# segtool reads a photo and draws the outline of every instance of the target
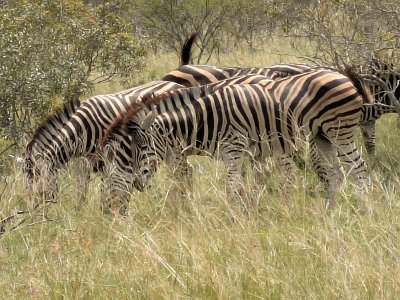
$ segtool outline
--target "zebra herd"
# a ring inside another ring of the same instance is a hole
[[[178,180],[190,180],[192,171],[186,157],[190,155],[207,155],[222,159],[227,171],[227,192],[239,198],[243,194],[242,178],[243,161],[248,158],[255,164],[263,165],[267,157],[280,157],[286,166],[290,167],[292,156],[300,152],[305,142],[310,142],[311,162],[318,175],[327,185],[328,192],[326,206],[331,206],[342,174],[340,162],[351,171],[362,186],[368,170],[354,143],[354,132],[360,125],[368,155],[375,157],[375,122],[382,114],[399,112],[400,87],[396,84],[400,77],[387,64],[376,64],[370,74],[379,81],[368,83],[368,89],[353,68],[346,67],[341,73],[332,69],[300,64],[278,64],[262,68],[222,67],[184,64],[161,79],[118,93],[93,97],[81,103],[70,102],[54,113],[38,128],[26,148],[23,159],[29,186],[46,199],[54,199],[57,194],[57,170],[74,158],[86,158],[87,164],[81,171],[89,180],[90,171],[97,170],[103,172],[104,190],[102,212],[125,214],[133,186],[139,190],[144,190],[162,160],[175,170],[174,174]],[[183,51],[190,49],[192,43],[190,39]]]

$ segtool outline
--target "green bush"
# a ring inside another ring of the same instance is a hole
[[[54,0],[18,0],[4,2],[0,7],[0,62],[0,133],[3,138],[19,142],[25,132],[29,132],[37,119],[48,112],[55,99],[69,100],[78,99],[92,88],[94,84],[107,81],[118,75],[122,78],[130,78],[143,64],[143,60],[146,53],[145,47],[137,38],[130,34],[126,22],[114,12],[114,7],[108,4],[98,5],[94,8],[77,0],[58,1]]]

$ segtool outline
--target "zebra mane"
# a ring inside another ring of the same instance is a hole
[[[36,142],[39,137],[53,130],[58,130],[64,126],[75,113],[81,104],[79,100],[73,100],[66,102],[60,107],[54,110],[54,112],[46,117],[46,118],[38,127],[34,133],[31,140],[26,147],[26,152],[28,152],[32,149]]]
[[[158,104],[165,99],[169,99],[175,92],[176,94],[176,90],[172,91],[168,91],[158,95],[151,94],[142,98],[142,101],[138,102],[139,103],[134,103],[134,105],[130,106],[126,113],[122,116],[121,121],[121,126],[125,127],[125,125],[132,121],[138,121],[139,114],[145,110],[145,109],[150,110],[153,105],[157,105]]]
[[[126,113],[116,118],[104,132],[104,136],[102,141],[100,144],[100,149],[104,148],[104,146],[114,140],[115,134],[125,134],[129,133],[129,126],[133,123],[139,124],[145,116],[145,114],[151,111],[153,105],[157,105],[161,102],[168,101],[176,94],[182,97],[192,97],[196,99],[201,97],[211,92],[213,89],[214,84],[184,88],[165,92],[157,95],[153,94],[145,96],[139,101],[131,104]],[[161,112],[160,108],[158,112]]]
[[[192,99],[197,99],[202,97],[211,92],[216,84],[211,84],[207,85],[190,87],[187,87],[165,92],[154,96],[154,94],[143,97],[141,102],[136,105],[131,106],[128,110],[124,117],[123,124],[126,124],[131,121],[140,119],[143,115],[138,116],[141,113],[143,108],[149,111],[151,110],[152,106],[156,105],[156,106],[162,102],[169,101],[175,96],[173,95],[178,95],[182,99],[186,97],[190,97]]]
[[[126,119],[128,113],[131,115],[135,115],[139,112],[145,109],[145,105],[142,101],[138,101],[133,103],[132,103],[125,114],[123,114],[118,117],[105,129],[102,141],[99,148],[101,150],[105,145],[109,143],[114,139],[114,135],[118,133],[122,129]]]
[[[341,71],[342,74],[348,77],[362,97],[365,105],[366,103],[370,104],[374,103],[374,101],[372,95],[369,90],[369,89],[366,88],[366,84],[365,83],[359,74],[355,71],[355,67],[353,66],[345,65],[345,69]]]

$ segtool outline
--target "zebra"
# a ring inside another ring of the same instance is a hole
[[[57,170],[74,158],[83,157],[87,159],[89,165],[87,169],[81,171],[88,177],[92,166],[97,160],[96,149],[103,137],[106,128],[119,116],[124,113],[130,105],[145,96],[160,93],[183,87],[175,83],[163,81],[155,81],[114,94],[94,96],[80,103],[68,103],[60,110],[53,115],[36,130],[23,155],[23,169],[28,180],[28,187],[36,187],[38,195],[43,195],[47,200],[56,198],[58,188],[56,178]],[[83,189],[87,189],[87,179]]]
[[[193,32],[189,37],[183,46],[181,53],[182,60],[180,67],[165,75],[162,79],[179,83],[185,86],[191,86],[202,85],[237,76],[252,74],[256,74],[268,76],[272,79],[276,79],[322,69],[337,71],[342,67],[301,64],[297,63],[283,64],[276,64],[267,68],[245,67],[221,67],[202,65],[189,65],[191,54],[191,49],[195,40],[198,36],[198,32]],[[360,127],[366,151],[373,163],[376,154],[375,123],[382,115],[389,113],[395,113],[399,114],[398,121],[400,127],[400,88],[399,84],[400,78],[400,72],[394,69],[394,65],[373,58],[369,64],[356,66],[358,73],[368,75],[363,77],[374,77],[368,85],[371,93],[374,95],[376,105],[367,105],[362,112],[362,117],[360,121]],[[381,80],[383,84],[379,84],[376,80]],[[394,97],[390,97],[392,93]]]
[[[107,163],[107,167],[104,172],[105,176],[105,189],[108,196],[103,203],[103,207],[108,211],[117,211],[120,215],[125,215],[133,185],[132,155],[131,148],[132,138],[124,129],[121,125],[125,117],[125,113],[118,118],[107,129],[100,147],[99,152],[103,154]],[[246,75],[232,78],[204,86],[202,90],[202,96],[208,95],[214,90],[228,85],[241,84],[266,84],[271,80],[267,77],[258,75]],[[174,168],[174,174],[177,179],[188,181],[190,187],[192,168],[184,158]],[[177,98],[170,102],[168,106],[159,105],[158,109],[158,113],[162,113],[176,107],[188,104],[185,99]],[[143,108],[142,113],[149,112],[147,108],[140,102],[136,102],[133,106],[138,106]],[[193,88],[182,88],[175,90],[181,92],[192,89]]]
[[[181,56],[182,58],[181,65],[176,72],[172,71],[161,79],[164,81],[170,81],[188,87],[209,84],[207,89],[211,89],[216,88],[221,85],[225,85],[243,83],[260,83],[264,80],[268,80],[265,76],[269,78],[279,78],[312,70],[312,67],[299,64],[275,65],[264,68],[217,67],[201,65],[195,66],[191,66],[187,65],[190,59],[190,48],[195,38],[190,37],[183,47]],[[104,211],[109,212],[113,211],[125,215],[133,184],[132,178],[131,160],[132,154],[130,149],[131,137],[120,127],[122,115],[121,118],[117,119],[107,130],[99,152],[104,156],[108,166],[104,169],[104,179],[106,195],[102,205]],[[176,173],[178,177],[182,177],[191,178],[191,167],[186,161],[182,161]],[[266,75],[262,78],[256,74]]]
[[[81,104],[79,101],[65,103],[63,107],[52,114],[35,131],[23,154],[22,161],[23,168],[27,181],[27,187],[38,189],[37,194],[42,195],[47,199],[52,199],[56,197],[57,189],[56,175],[59,168],[73,158],[82,157],[86,158],[94,171],[104,171],[105,166],[97,154],[96,149],[100,142],[107,127],[119,116],[124,113],[131,103],[137,101],[147,93],[165,92],[183,86],[167,81],[156,81],[114,94],[96,96],[88,99]],[[181,54],[189,56],[191,46],[194,40],[189,38]],[[85,168],[84,173],[84,196],[88,185],[89,168]],[[182,57],[184,61],[190,57]],[[184,51],[189,51],[185,54]]]
[[[179,71],[172,71],[173,76],[168,75],[163,77],[163,80],[174,80],[185,86],[199,86],[207,82],[210,89],[219,87],[218,85],[227,85],[245,83],[255,83],[264,79],[274,79],[323,69],[319,67],[300,64],[278,64],[262,68],[219,67],[201,65],[195,66],[186,65],[178,68]],[[130,150],[131,138],[121,127],[121,119],[117,119],[109,128],[102,144],[113,154],[106,159],[110,163],[105,176],[106,189],[109,196],[103,206],[108,208],[108,210],[118,210],[120,214],[125,214],[132,188],[133,181],[132,177],[131,158],[132,154]],[[385,111],[391,112],[394,108],[391,106],[384,107],[380,105],[376,105],[366,104],[362,110],[362,115],[359,127],[363,127],[365,123],[378,112]],[[314,147],[311,140],[311,162],[320,178],[326,181],[326,175],[321,166],[317,155],[314,151]],[[293,166],[288,159],[282,156],[279,163],[285,172],[289,173]],[[180,166],[181,170],[175,173],[183,172],[185,174],[191,173],[191,167],[181,161]],[[248,75],[234,76],[237,74],[249,74],[255,73],[267,75],[264,77],[261,75]],[[296,162],[303,161],[298,155]],[[231,78],[220,81],[215,81],[226,77]],[[181,173],[178,177],[184,177]],[[119,209],[115,209],[116,205]],[[157,111],[160,113],[164,111]]]
[[[56,198],[57,190],[56,174],[59,168],[74,158],[81,157],[87,160],[83,174],[84,190],[82,195],[86,195],[90,169],[105,172],[104,160],[100,159],[96,149],[100,143],[108,126],[119,116],[124,113],[129,105],[138,100],[147,93],[154,94],[184,87],[172,81],[160,80],[114,94],[93,97],[83,102],[80,106],[73,105],[74,109],[64,114],[61,109],[52,116],[36,130],[23,155],[23,166],[28,182],[28,187],[37,186],[39,195],[43,194],[46,199]],[[124,179],[132,175],[125,172],[118,182],[104,176],[105,180],[115,185],[123,194],[127,189],[127,185]],[[126,158],[130,156],[129,151],[124,151],[123,144],[117,158],[124,169],[128,164]],[[103,212],[109,212],[107,196],[102,205]],[[52,122],[61,117],[63,122]],[[70,104],[66,104],[64,110],[70,107]],[[185,47],[191,47],[189,41]]]
[[[187,87],[197,86],[209,84],[235,77],[247,75],[263,75],[272,79],[276,79],[311,71],[316,69],[320,69],[320,66],[313,66],[299,63],[279,64],[274,64],[268,67],[231,67],[221,66],[199,65],[191,65],[190,63],[192,46],[198,36],[198,32],[193,32],[185,42],[181,50],[181,60],[180,67],[168,73],[161,78],[161,80],[175,82]]]
[[[337,154],[343,162],[352,166],[351,171],[360,183],[365,179],[367,172],[366,165],[359,154],[354,141],[354,132],[360,120],[363,103],[370,103],[370,96],[354,72],[346,68],[347,76],[326,70],[320,70],[271,81],[266,84],[256,84],[230,85],[215,89],[212,93],[202,97],[204,87],[195,88],[170,92],[160,96],[144,99],[141,105],[132,106],[125,115],[122,126],[132,137],[133,168],[135,173],[134,185],[139,190],[144,190],[157,170],[159,161],[167,161],[171,165],[179,164],[186,156],[206,153],[213,157],[220,156],[227,170],[227,189],[236,195],[241,192],[236,188],[241,186],[242,178],[242,166],[244,157],[250,153],[252,159],[260,162],[272,155],[292,155],[306,139],[312,139],[323,161],[328,180],[328,193],[325,206],[332,207],[336,187],[342,179]],[[178,97],[186,104],[178,106],[167,112],[158,114],[160,105],[167,106]],[[143,114],[142,108],[143,104],[152,108],[150,113]]]
[[[129,142],[129,137],[125,136],[120,142],[118,153],[114,157],[118,162],[115,170],[105,169],[96,149],[102,140],[106,130],[119,116],[125,113],[127,108],[146,94],[154,94],[185,87],[176,83],[162,80],[153,82],[114,94],[94,96],[84,101],[65,117],[61,111],[54,114],[36,130],[23,155],[23,168],[28,178],[28,187],[36,186],[39,195],[44,195],[45,199],[52,199],[56,197],[58,189],[56,179],[57,170],[74,158],[82,157],[87,160],[83,172],[83,190],[82,195],[86,195],[91,168],[102,172],[107,171],[103,176],[106,192],[102,204],[102,211],[109,214],[111,207],[119,206],[122,213],[124,211],[126,201],[122,200],[116,205],[110,205],[111,199],[123,199],[129,195],[131,190],[129,179],[132,175],[129,169],[130,150],[126,146]],[[62,117],[64,122],[53,124],[52,120]],[[66,104],[64,110],[70,105]]]

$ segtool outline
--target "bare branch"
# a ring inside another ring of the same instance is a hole
[[[381,79],[374,75],[366,74],[362,74],[361,77],[367,81],[373,84],[378,84],[379,86],[389,98],[390,101],[393,106],[396,107],[398,114],[400,114],[400,104],[399,102],[394,95],[395,89],[396,91],[397,86],[392,90],[390,90],[390,89],[386,83]]]
[[[6,226],[9,224],[19,216],[23,215],[27,215],[31,216],[37,213],[40,209],[44,209],[48,206],[54,203],[57,203],[57,200],[47,200],[47,201],[40,203],[36,204],[34,208],[31,210],[21,210],[17,211],[14,213],[1,220],[0,221],[0,238],[6,231]],[[27,216],[21,220],[9,230],[7,231],[10,232],[15,231],[17,228],[28,220]],[[31,224],[30,225],[30,226],[38,223],[39,222]]]

